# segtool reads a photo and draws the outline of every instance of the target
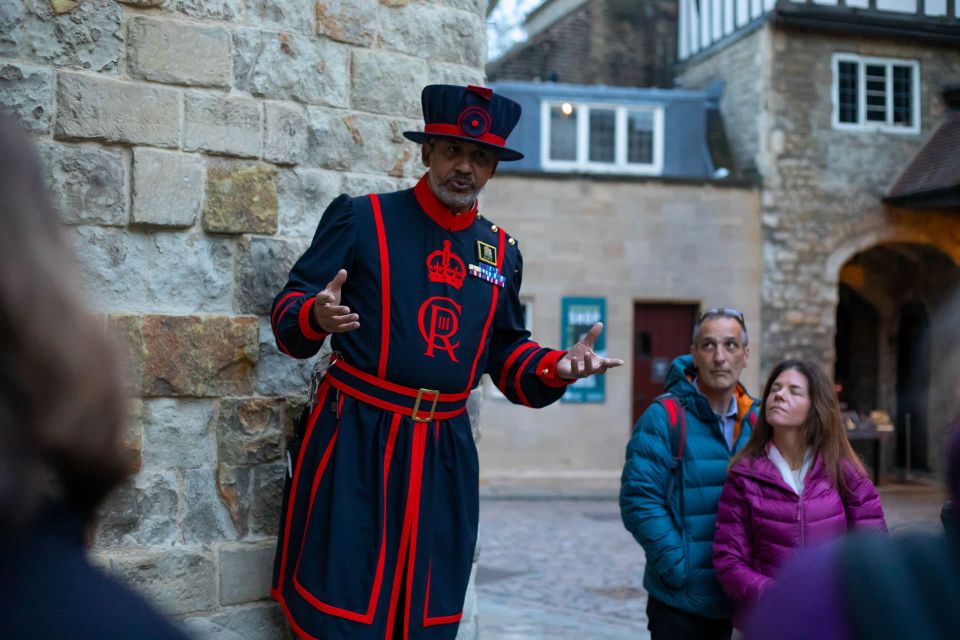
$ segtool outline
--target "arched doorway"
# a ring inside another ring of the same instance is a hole
[[[907,415],[910,421],[910,465],[912,471],[943,471],[942,450],[948,422],[960,411],[960,395],[956,392],[960,371],[960,270],[948,255],[928,245],[902,242],[877,245],[855,254],[840,268],[838,288],[835,379],[841,385],[840,400],[863,415],[875,410],[886,411],[896,428],[895,451],[885,456],[888,464],[904,469],[907,457]]]

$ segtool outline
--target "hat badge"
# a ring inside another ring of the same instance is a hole
[[[458,118],[458,125],[461,131],[466,135],[471,137],[478,138],[489,132],[491,125],[491,118],[487,110],[479,106],[469,106],[462,110]]]

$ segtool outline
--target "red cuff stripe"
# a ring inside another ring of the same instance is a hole
[[[531,406],[531,405],[522,390],[521,383],[521,376],[530,361],[538,351],[532,351],[525,359],[517,371],[515,378],[515,388],[518,399],[526,406]]]
[[[316,331],[311,327],[308,314],[311,313],[312,307],[316,298],[312,298],[304,303],[299,312],[298,316],[298,320],[300,331],[307,339],[315,341],[322,341],[329,334]]]
[[[561,378],[557,375],[556,368],[559,361],[568,352],[556,350],[549,353],[537,364],[538,374],[543,384],[555,388],[563,388],[575,382],[575,379],[566,380]],[[549,371],[545,374],[541,373],[544,367]]]
[[[306,294],[302,292],[291,292],[286,295],[274,306],[274,310],[271,319],[271,325],[275,327],[278,319],[289,307],[289,305],[281,311],[281,307],[283,306],[284,302],[292,298],[297,297],[305,296]]]
[[[507,359],[501,370],[501,374],[498,387],[502,392],[506,388],[507,380],[509,373],[511,367],[518,358],[526,351],[532,348],[540,348],[540,345],[534,342],[530,341],[519,345]]]

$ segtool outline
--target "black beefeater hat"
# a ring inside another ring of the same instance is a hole
[[[521,106],[514,101],[494,93],[492,89],[470,85],[466,87],[451,85],[429,85],[423,88],[421,99],[425,124],[424,131],[406,131],[403,135],[414,142],[425,143],[434,138],[447,138],[473,143],[490,149],[501,160],[518,160],[524,157],[522,153],[506,147],[506,140],[520,118]]]

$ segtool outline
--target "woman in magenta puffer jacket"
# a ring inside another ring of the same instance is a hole
[[[836,394],[820,367],[805,361],[789,360],[778,365],[771,374],[764,389],[758,421],[746,446],[731,460],[728,476],[720,497],[713,551],[714,565],[719,582],[735,603],[734,628],[740,629],[750,607],[773,581],[772,577],[797,548],[836,538],[853,528],[887,531],[879,496],[843,432]]]

